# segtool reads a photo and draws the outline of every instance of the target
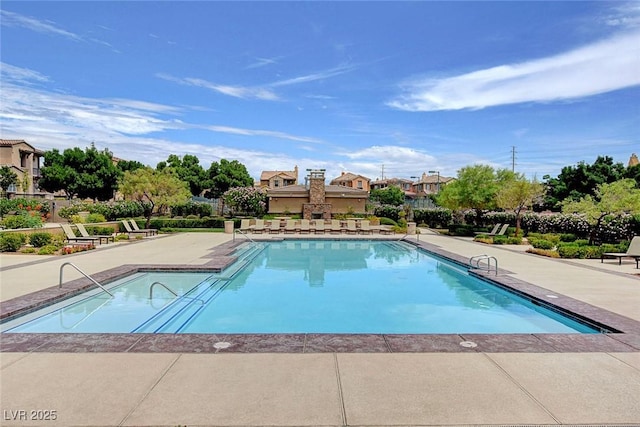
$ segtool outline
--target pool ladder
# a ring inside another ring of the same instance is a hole
[[[199,301],[202,304],[204,304],[204,301],[200,299],[196,298],[189,297],[184,295],[180,296],[174,291],[166,285],[163,283],[158,281],[154,281],[150,286],[149,291],[149,299],[153,299],[153,290],[156,285],[158,285],[164,288],[177,298],[181,298],[195,301]]]
[[[474,256],[469,259],[469,266],[473,268],[479,269],[481,261],[486,261],[487,267],[487,272],[491,271],[492,264],[492,260],[495,267],[495,274],[498,275],[498,261],[496,257],[484,254],[480,255]]]
[[[74,264],[70,262],[65,262],[60,266],[59,275],[59,288],[61,288],[63,281],[63,270],[65,266],[69,265],[75,269],[84,276],[90,280],[101,289],[113,298],[113,294],[110,292],[102,285],[94,279],[89,275],[83,271]]]

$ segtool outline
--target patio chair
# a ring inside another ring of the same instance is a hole
[[[250,229],[250,219],[242,219],[241,222],[239,230],[244,233],[247,233]]]
[[[77,223],[76,226],[82,236],[82,237],[89,238],[98,238],[101,245],[103,240],[107,245],[110,241],[115,242],[115,239],[113,235],[90,235],[82,223]]]
[[[341,225],[340,220],[334,219],[332,219],[331,222],[331,229],[330,227],[331,234],[341,234],[343,230],[342,226]]]
[[[314,233],[315,234],[325,233],[325,223],[324,219],[320,219],[322,220],[315,220],[312,225],[311,229]]]
[[[356,234],[358,231],[355,220],[347,220],[347,225],[346,230],[347,234]]]
[[[363,234],[371,234],[373,233],[373,229],[371,228],[370,221],[368,220],[362,220],[360,225],[360,233]]]
[[[263,233],[266,229],[265,225],[265,221],[261,219],[256,219],[255,225],[253,229],[252,230],[253,233]]]
[[[157,235],[157,230],[155,229],[150,228],[146,229],[140,229],[135,220],[131,219],[129,221],[132,227],[132,230],[135,231],[144,231],[148,233],[148,235]]]
[[[304,233],[309,234],[310,232],[310,221],[307,219],[302,219],[300,222],[300,229],[299,227],[300,233]]]
[[[137,235],[144,235],[145,237],[149,234],[145,231],[141,231],[143,230],[137,231],[132,229],[131,226],[128,221],[124,220],[121,220],[122,225],[123,225],[125,230],[124,232],[131,236],[132,234]]]
[[[97,242],[100,244],[100,238],[96,237],[90,237],[92,236],[87,237],[81,236],[83,237],[77,237],[71,228],[69,224],[59,224],[64,231],[67,242],[71,243],[72,242],[86,242],[94,244]]]
[[[500,228],[501,224],[502,223],[497,223],[490,232],[474,232],[474,234],[479,235],[496,235],[496,234]]]
[[[287,233],[295,233],[296,229],[296,227],[295,220],[289,219],[287,219],[285,224],[284,231],[285,235]]]
[[[618,258],[619,264],[621,266],[621,260],[626,257],[633,258],[636,262],[636,268],[638,269],[639,265],[640,255],[640,236],[635,236],[631,241],[629,247],[625,253],[603,253],[601,256],[601,263],[603,263],[605,257],[609,257]]]
[[[279,234],[280,232],[280,220],[272,220],[270,221],[269,222],[269,233],[274,234]]]

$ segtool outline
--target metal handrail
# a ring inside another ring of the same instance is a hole
[[[177,298],[182,299],[187,299],[195,301],[199,301],[202,305],[204,302],[202,299],[194,298],[183,295],[179,295],[174,291],[162,282],[156,281],[151,284],[149,290],[149,299],[153,299],[153,294],[152,296],[153,289],[155,285],[159,285],[166,289],[167,290]]]
[[[474,262],[475,260],[475,268],[480,268],[480,263],[483,259],[487,261],[487,271],[490,272],[491,270],[491,261],[492,259],[495,263],[495,271],[497,276],[498,274],[498,261],[496,257],[483,254],[484,255],[479,255],[471,257],[469,260],[469,266],[474,267],[473,261]]]
[[[235,229],[233,235],[233,241],[235,241],[235,237],[236,233],[238,233],[242,235],[247,238],[247,239],[253,243],[257,243],[255,241],[248,236],[248,234],[243,231],[239,229]]]
[[[59,288],[63,287],[62,286],[63,278],[63,268],[68,265],[72,266],[74,268],[80,273],[90,280],[96,285],[113,298],[115,296],[94,279],[71,262],[65,262],[60,266],[59,275]]]
[[[171,289],[166,285],[158,281],[151,283],[149,290],[149,299],[152,299],[152,292],[155,285],[159,285],[166,289],[167,290],[176,297],[178,297],[178,294]]]

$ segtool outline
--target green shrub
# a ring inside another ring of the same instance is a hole
[[[506,244],[514,245],[518,245],[522,244],[522,237],[512,236],[514,237],[508,237],[507,240]]]
[[[194,214],[189,214],[191,215],[187,215],[186,219],[192,220],[197,219],[199,219],[199,216]]]
[[[129,235],[127,234],[118,234],[115,238],[114,240],[116,241],[129,240]]]
[[[38,255],[50,255],[55,254],[58,249],[58,247],[54,245],[48,245],[41,247],[38,251]]]
[[[571,233],[562,233],[564,234],[560,234],[560,241],[563,242],[573,242],[577,240],[577,236],[575,234]]]
[[[452,219],[452,214],[451,210],[443,208],[434,208],[432,209],[416,209],[413,211],[414,219],[415,223],[425,223],[428,227],[435,228],[442,228],[447,226],[451,223]]]
[[[396,226],[398,225],[397,222],[392,219],[385,217],[380,217],[379,220],[380,221],[380,225],[387,225]]]
[[[114,233],[114,229],[110,227],[88,226],[84,227],[90,235],[110,235]]]
[[[589,245],[589,240],[585,239],[578,239],[573,242],[574,243],[579,246],[585,246]]]
[[[563,245],[558,247],[558,252],[561,258],[567,258],[571,259],[584,258],[584,253],[582,247],[577,245]]]
[[[33,247],[28,247],[21,249],[20,252],[26,254],[31,254],[36,252],[36,249]]]
[[[448,229],[450,235],[459,236],[475,236],[474,231],[476,227],[472,225],[456,224],[454,225],[450,225]]]
[[[498,236],[493,236],[493,243],[503,245],[501,244],[506,244],[508,240],[508,237],[506,236],[496,235]]]
[[[536,248],[532,248],[527,250],[528,253],[533,253],[533,254],[545,256],[553,258],[558,258],[560,257],[557,251],[553,250],[541,249]]]
[[[52,235],[47,232],[39,232],[33,233],[29,236],[29,243],[35,247],[39,248],[49,244],[52,242]]]
[[[90,213],[87,217],[86,223],[99,223],[106,222],[106,219],[104,215],[100,213]]]
[[[530,237],[529,239],[528,237],[529,242],[534,248],[539,249],[548,250],[553,249],[556,245],[552,242],[548,240],[541,238],[535,238]]]
[[[43,224],[41,216],[32,210],[31,212],[22,212],[16,215],[7,216],[2,222],[3,226],[8,229],[31,228],[41,228]]]
[[[16,252],[22,245],[26,243],[26,235],[19,233],[2,233],[0,236],[0,252]]]

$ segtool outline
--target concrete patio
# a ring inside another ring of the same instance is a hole
[[[415,337],[416,351],[392,352],[394,343],[384,338],[388,353],[341,351],[339,342],[315,352],[288,352],[284,338],[280,347],[272,345],[265,351],[199,354],[195,351],[180,351],[180,344],[160,351],[127,351],[139,338],[135,337],[118,352],[101,352],[101,341],[74,351],[38,351],[38,345],[28,351],[13,351],[0,341],[0,381],[2,425],[159,425],[274,426],[499,425],[640,425],[640,334],[630,333],[603,352],[597,334],[591,344],[584,340],[572,347],[547,338],[551,351],[527,351],[526,346],[511,352],[483,351],[481,336],[478,348],[444,348],[430,352],[420,351],[419,337]],[[506,275],[541,287],[556,295],[567,296],[634,321],[640,321],[640,280],[633,261],[571,260],[553,260],[525,254],[522,247],[487,246],[464,239],[423,233],[419,240],[466,258],[483,253],[497,257]],[[233,236],[219,233],[185,233],[146,239],[138,242],[103,245],[98,250],[62,257],[44,257],[8,254],[0,255],[1,268],[0,301],[4,302],[57,284],[60,265],[70,260],[91,275],[126,264],[206,264],[208,251],[229,241]],[[73,270],[65,270],[65,282],[81,277]],[[315,337],[305,337],[306,347]]]

